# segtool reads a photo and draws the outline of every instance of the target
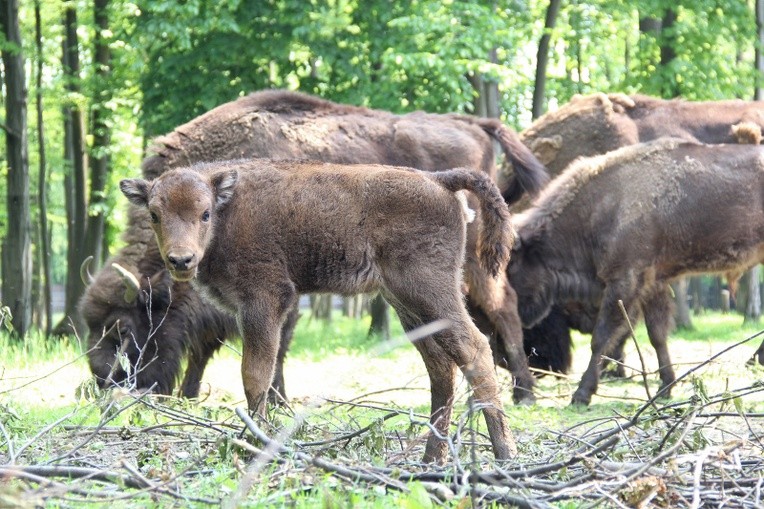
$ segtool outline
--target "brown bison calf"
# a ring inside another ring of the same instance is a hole
[[[519,237],[509,268],[510,280],[518,295],[520,316],[525,326],[532,327],[547,315],[554,305],[580,304],[584,310],[595,310],[590,362],[572,402],[588,404],[598,385],[601,355],[628,330],[619,304],[621,300],[632,320],[642,311],[650,340],[658,355],[661,379],[667,392],[675,378],[665,343],[672,315],[669,282],[677,277],[695,273],[739,273],[764,259],[764,147],[751,145],[705,145],[666,139],[620,149],[601,156],[577,161],[551,183],[531,209],[513,220]]]
[[[489,177],[463,168],[435,173],[373,165],[340,166],[328,164],[252,160],[200,165],[169,171],[155,180],[123,179],[121,189],[131,202],[149,209],[161,256],[175,281],[192,281],[213,301],[236,316],[243,334],[242,376],[249,409],[264,412],[265,397],[273,375],[279,343],[279,332],[287,313],[301,293],[322,292],[345,294],[379,291],[396,310],[406,331],[442,319],[451,325],[416,344],[428,370],[431,384],[432,422],[441,435],[447,435],[453,403],[456,367],[461,368],[481,403],[496,458],[508,458],[514,444],[503,414],[489,343],[470,320],[461,295],[461,270],[466,247],[466,201],[454,192],[465,189],[478,196],[484,225],[478,241],[480,262],[494,278],[505,269],[513,239],[507,206]],[[433,433],[428,440],[425,455],[426,461],[444,461],[447,445]]]

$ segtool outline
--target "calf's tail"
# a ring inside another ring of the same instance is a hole
[[[481,264],[493,277],[504,271],[508,262],[514,240],[514,233],[510,221],[510,214],[507,205],[495,183],[486,174],[462,168],[458,168],[450,170],[427,174],[449,191],[468,190],[480,200],[481,222],[478,243],[478,253]]]

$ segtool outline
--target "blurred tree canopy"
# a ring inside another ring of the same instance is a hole
[[[80,277],[66,264],[67,232],[64,180],[72,170],[65,153],[64,108],[76,104],[84,112],[85,144],[90,159],[108,159],[104,199],[90,202],[89,216],[104,215],[103,257],[118,246],[118,233],[125,221],[124,207],[118,205],[117,180],[139,173],[140,160],[152,136],[160,135],[220,104],[259,89],[279,86],[317,94],[332,100],[402,112],[420,109],[435,112],[473,112],[480,92],[475,83],[490,82],[497,90],[501,118],[518,131],[530,125],[537,52],[549,0],[199,0],[40,0],[42,17],[41,52],[35,51],[35,20],[32,0],[20,2],[21,46],[10,51],[20,51],[28,62],[29,98],[41,91],[46,151],[47,218],[50,225],[52,280],[62,284],[67,277]],[[752,98],[761,78],[754,68],[757,32],[754,1],[676,0],[575,0],[562,3],[555,23],[551,29],[543,108],[556,108],[576,94],[604,91],[699,99]],[[80,68],[77,87],[71,87],[61,60],[66,8],[77,10]],[[6,236],[8,223],[6,191],[7,157],[0,152],[0,235]],[[33,106],[29,108],[29,168],[39,165],[37,120]],[[39,178],[36,171],[30,171],[33,225],[40,213],[35,194]],[[105,41],[110,52],[110,68],[105,70],[95,51]],[[108,14],[108,25],[99,24],[93,15],[97,4]],[[39,61],[43,70],[39,88],[32,74]],[[109,146],[102,146],[104,128],[109,131]],[[36,289],[44,272],[35,267]],[[0,34],[0,45],[7,50],[9,42]]]

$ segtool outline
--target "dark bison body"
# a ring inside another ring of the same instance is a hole
[[[591,360],[572,402],[588,404],[598,385],[601,357],[610,343],[624,336],[627,325],[617,302],[622,300],[632,320],[642,311],[650,340],[657,351],[663,388],[674,382],[674,374],[666,346],[672,303],[668,282],[677,277],[691,273],[740,272],[761,261],[764,250],[764,148],[750,145],[702,145],[669,139],[627,147],[602,156],[577,161],[550,183],[531,209],[515,217],[518,241],[509,267],[510,279],[518,295],[520,315],[525,326],[532,327],[548,315],[552,306],[573,303],[598,311],[593,326]]]
[[[340,163],[373,163],[403,165],[429,171],[443,170],[458,166],[471,168],[494,178],[496,173],[494,141],[501,147],[508,165],[502,195],[512,203],[525,191],[537,191],[547,179],[544,169],[513,132],[495,120],[461,115],[441,115],[418,112],[402,115],[334,103],[299,93],[280,91],[262,91],[220,106],[156,140],[152,156],[144,160],[143,171],[146,178],[157,178],[169,169],[197,162],[255,157],[278,159],[309,159]],[[138,349],[145,343],[152,318],[140,302],[126,303],[123,298],[125,286],[108,262],[87,290],[81,305],[90,329],[89,345],[100,345],[90,356],[91,367],[101,381],[115,363],[115,355],[124,340],[114,333],[101,338],[103,331],[119,330],[115,323],[143,324],[127,332],[131,339],[126,345],[129,359],[138,359]],[[178,370],[177,353],[186,350],[204,353],[190,360],[202,370],[214,348],[198,348],[205,337],[215,337],[214,347],[235,332],[231,327],[218,328],[218,324],[231,322],[214,311],[205,310],[216,316],[199,321],[184,315],[174,303],[165,310],[164,337],[154,353],[161,359],[153,362],[166,368],[142,372],[142,366],[134,366],[132,371],[145,373],[138,384],[147,387],[156,382],[160,392],[171,392]],[[513,342],[509,347],[517,387],[517,398],[529,397],[532,381],[520,348],[521,337],[513,293],[504,280],[489,278],[477,261],[474,249],[469,247],[465,272],[470,295],[485,313],[490,323]],[[146,212],[131,207],[129,227],[123,238],[128,245],[113,259],[126,267],[142,282],[155,277],[161,266]],[[187,298],[191,309],[206,305],[186,283],[173,282],[170,288],[174,299]],[[476,228],[468,228],[470,246],[476,243]],[[159,323],[153,318],[154,329]]]
[[[461,293],[468,213],[466,199],[455,191],[468,190],[478,199],[482,220],[477,241],[479,261],[490,277],[504,276],[512,239],[508,208],[490,176],[464,169],[430,173],[376,165],[356,166],[248,160],[201,165],[169,171],[151,182],[139,179],[123,180],[119,186],[131,202],[149,210],[161,255],[174,280],[191,281],[219,306],[236,316],[243,333],[242,377],[249,408],[264,413],[266,392],[271,384],[280,338],[280,329],[299,294],[317,292],[349,294],[379,291],[396,310],[406,331],[435,322],[445,322],[443,329],[416,343],[430,375],[432,399],[431,422],[442,438],[433,433],[426,444],[425,461],[444,461],[447,453],[446,443],[454,397],[456,367],[463,371],[481,405],[497,459],[508,458],[514,445],[503,412],[489,344],[469,318]]]
[[[639,95],[609,94],[598,93],[586,96],[577,96],[557,110],[541,117],[519,135],[553,176],[559,174],[577,158],[599,155],[626,146],[665,137],[672,137],[709,144],[759,144],[764,123],[764,102],[736,100],[720,101],[700,101],[668,100]],[[524,346],[532,367],[565,373],[570,365],[572,346],[569,327],[588,334],[592,333],[596,313],[589,314],[581,308],[569,309],[555,306],[546,319],[524,333]],[[623,339],[614,343],[610,356],[621,361],[623,357]],[[623,376],[623,367],[615,366],[619,375]],[[500,340],[497,346],[500,350],[503,344]],[[527,199],[524,206],[530,203]]]

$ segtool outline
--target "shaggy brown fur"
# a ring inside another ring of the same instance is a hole
[[[420,112],[403,115],[334,103],[300,93],[271,90],[256,93],[218,107],[156,140],[153,150],[156,154],[143,161],[144,177],[155,178],[171,168],[198,162],[250,157],[312,159],[338,163],[372,163],[404,165],[430,171],[443,170],[459,166],[472,168],[492,177],[496,175],[494,142],[498,143],[512,168],[502,195],[510,201],[515,201],[524,190],[535,192],[546,182],[546,174],[542,166],[518,139],[518,135],[495,120],[459,115],[439,115]],[[522,352],[522,339],[514,294],[503,276],[496,281],[478,262],[475,248],[477,227],[470,226],[465,278],[474,302],[486,313],[491,324],[507,338],[509,365],[515,378],[515,400],[532,400],[533,380]],[[149,323],[145,308],[125,307],[119,300],[125,289],[108,264],[96,277],[100,288],[96,292],[92,284],[87,290],[83,307],[103,310],[89,321],[92,341],[98,341],[101,330],[108,329],[120,315],[125,321]],[[125,236],[126,243],[132,245],[117,255],[142,280],[152,277],[161,263],[155,251],[146,248],[154,242],[145,213],[135,214],[130,209],[130,231]],[[95,372],[106,370],[115,362],[112,357],[107,366],[99,359],[90,359]],[[194,290],[175,288],[182,283],[174,282],[172,289],[174,296]],[[120,348],[117,339],[116,346],[110,342],[109,352]],[[175,312],[170,306],[167,318]]]
[[[586,96],[577,96],[557,110],[541,117],[530,127],[521,133],[521,138],[553,175],[560,174],[575,158],[594,156],[629,145],[669,136],[711,144],[736,143],[760,144],[761,129],[764,124],[764,102],[739,100],[695,102],[680,100],[666,100],[639,95],[607,94],[598,93]],[[550,356],[560,350],[559,345],[566,341],[571,349],[570,334],[559,328],[560,318],[556,316],[551,318],[556,324],[543,325],[548,334],[532,331],[524,335],[524,346],[528,350],[548,352]],[[555,308],[551,314],[561,313],[571,326],[587,334],[592,330],[580,329],[573,324],[582,321],[563,308]],[[623,344],[623,340],[614,347],[613,358],[622,358]],[[564,366],[568,356],[549,362],[550,366]],[[734,291],[737,275],[729,274],[730,287]],[[527,207],[531,200],[524,200],[516,209]],[[530,357],[531,367],[543,367],[535,363],[537,359]],[[498,340],[499,356],[503,342]],[[591,322],[593,317],[587,317],[586,322]],[[558,337],[549,337],[557,332]]]
[[[524,325],[531,326],[543,318],[554,304],[579,303],[598,310],[592,337],[592,358],[572,402],[588,404],[598,385],[601,358],[609,343],[623,336],[626,324],[617,302],[622,300],[632,320],[642,310],[650,339],[657,352],[664,389],[675,380],[666,345],[672,303],[668,282],[686,274],[739,271],[760,262],[764,256],[764,147],[748,145],[702,145],[669,139],[628,147],[603,156],[578,161],[552,182],[531,209],[515,218],[519,244],[510,263],[510,278],[519,298],[519,309]]]
[[[758,127],[759,136],[764,123],[764,102],[736,100],[722,101],[704,101],[667,100],[639,95],[608,94],[599,93],[586,96],[577,96],[560,108],[541,117],[520,134],[520,138],[534,153],[553,175],[557,175],[577,157],[601,154],[624,146],[653,140],[662,137],[672,137],[709,144],[730,144],[742,141],[741,137],[746,136],[746,143],[750,143]],[[739,133],[732,127],[742,123],[744,131]]]
[[[193,281],[217,304],[237,317],[243,332],[242,376],[249,409],[264,412],[265,397],[275,366],[281,324],[300,293],[325,292],[344,294],[381,291],[398,313],[406,330],[443,319],[451,324],[427,340],[416,343],[430,374],[432,395],[432,423],[442,435],[447,436],[453,402],[456,366],[460,367],[473,388],[477,400],[487,405],[484,414],[497,459],[508,458],[514,445],[504,417],[488,342],[471,321],[461,297],[461,273],[466,241],[466,211],[454,192],[464,189],[474,193],[480,202],[483,221],[479,239],[480,260],[493,276],[505,270],[512,241],[507,205],[488,176],[463,169],[432,173],[376,165],[356,166],[252,160],[201,165],[169,171],[152,182],[138,179],[121,181],[121,189],[131,202],[149,209],[161,254],[174,280]],[[447,452],[445,442],[431,434],[424,457],[428,461],[444,461]]]

